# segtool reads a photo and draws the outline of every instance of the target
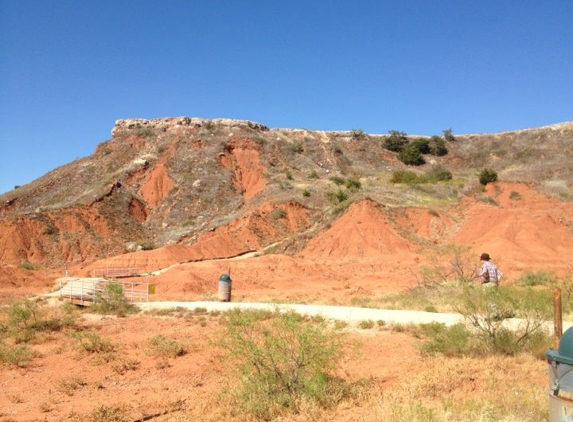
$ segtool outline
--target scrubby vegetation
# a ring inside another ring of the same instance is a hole
[[[398,153],[398,159],[405,164],[409,165],[418,166],[425,164],[424,154],[431,154],[437,156],[443,156],[449,152],[443,137],[437,136],[433,136],[430,138],[421,137],[410,141],[406,133],[394,130],[391,130],[383,142],[384,148]],[[447,137],[452,140],[452,135]]]
[[[97,292],[95,300],[92,306],[93,311],[104,314],[111,314],[119,316],[124,316],[129,313],[135,312],[137,309],[129,302],[125,298],[123,290],[124,288],[121,283],[107,283],[103,291]]]
[[[438,167],[430,170],[423,174],[419,175],[413,171],[405,170],[401,170],[393,172],[390,181],[392,183],[414,184],[435,183],[442,181],[447,181],[452,179],[452,173],[449,171]]]
[[[498,175],[496,171],[488,168],[482,170],[479,174],[479,180],[480,184],[484,186],[490,183],[496,182],[498,179]]]
[[[346,346],[341,332],[329,327],[325,321],[309,320],[293,312],[281,313],[272,313],[265,311],[236,310],[228,313],[225,331],[221,343],[238,370],[237,377],[237,387],[227,390],[242,411],[265,420],[272,420],[286,411],[297,413],[305,401],[313,402],[322,407],[329,407],[348,396],[355,393],[357,387],[336,375],[337,362],[342,358]]]
[[[27,366],[31,360],[36,354],[29,346],[33,344],[41,343],[50,337],[52,333],[58,332],[74,326],[76,318],[72,306],[66,306],[55,309],[47,305],[42,301],[38,300],[22,299],[0,308],[0,363],[12,366]]]

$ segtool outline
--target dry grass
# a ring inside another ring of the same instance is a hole
[[[547,399],[546,388],[531,384],[531,378],[538,378],[545,375],[539,362],[530,357],[521,356],[515,358],[457,359],[431,358],[423,362],[424,370],[406,377],[393,388],[376,391],[368,400],[368,406],[373,406],[373,414],[358,420],[370,422],[385,420],[417,422],[476,421],[511,421],[530,422],[548,420]]]
[[[539,422],[548,420],[547,392],[545,387],[532,383],[531,379],[542,379],[546,376],[545,365],[527,355],[513,358],[457,359],[429,358],[417,363],[418,367],[412,368],[410,362],[404,362],[403,374],[389,385],[384,382],[374,382],[357,396],[340,402],[334,408],[324,409],[311,402],[302,402],[298,414],[284,415],[276,420],[287,421],[313,421],[338,420],[364,422],[475,422]],[[213,421],[224,420],[240,422],[252,422],[257,420],[249,416],[237,414],[233,403],[214,399],[207,402],[186,404],[183,408],[155,419],[159,422],[196,420]]]

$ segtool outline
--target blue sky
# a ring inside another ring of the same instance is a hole
[[[569,0],[493,0],[471,1],[449,0],[330,0],[159,1],[83,0],[0,0],[0,193],[25,184],[62,165],[93,153],[98,143],[108,140],[115,120],[125,118],[191,117],[248,119],[273,127],[336,130],[361,129],[368,133],[384,134],[393,129],[420,135],[436,135],[451,127],[454,134],[494,132],[540,126],[573,120],[573,2]]]

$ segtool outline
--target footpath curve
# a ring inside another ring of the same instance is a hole
[[[292,310],[302,315],[319,316],[329,319],[345,321],[355,325],[363,321],[383,321],[387,323],[404,324],[423,324],[435,322],[450,326],[464,321],[464,317],[460,314],[450,313],[437,313],[420,311],[400,310],[393,310],[339,306],[315,305],[287,304],[258,303],[254,302],[219,302],[201,301],[199,302],[142,302],[135,304],[140,310],[145,311],[156,309],[170,309],[179,307],[191,310],[199,308],[209,311],[228,311],[236,308],[243,309],[278,310],[282,312]],[[518,327],[522,320],[513,318],[505,321],[510,327]],[[573,322],[563,321],[563,331],[573,326]],[[553,322],[547,321],[547,329],[553,328]]]

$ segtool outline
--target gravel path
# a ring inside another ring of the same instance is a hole
[[[282,311],[293,310],[301,315],[322,316],[327,319],[342,320],[355,325],[363,321],[383,321],[387,323],[406,324],[412,323],[417,324],[436,322],[450,326],[463,321],[463,316],[455,313],[436,313],[419,311],[399,310],[391,310],[367,308],[337,306],[315,305],[285,304],[275,304],[240,302],[214,302],[204,301],[202,302],[145,302],[136,304],[141,310],[168,309],[179,307],[191,310],[198,308],[206,309],[208,311],[226,311],[236,308],[247,309],[278,310]],[[516,327],[523,321],[517,319],[509,319],[505,321],[509,326]],[[563,331],[573,326],[573,322],[563,322]],[[547,322],[547,327],[552,330],[553,322]]]

